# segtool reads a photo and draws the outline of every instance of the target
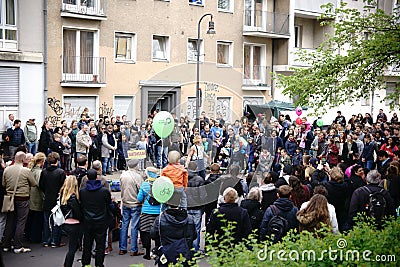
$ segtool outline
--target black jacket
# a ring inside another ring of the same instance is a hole
[[[234,231],[233,236],[236,244],[244,239],[248,237],[252,230],[249,216],[246,209],[239,207],[237,203],[222,203],[219,208],[214,210],[206,227],[208,233],[213,234],[217,233],[220,237],[224,234],[223,227],[228,225],[221,220],[225,220],[228,222],[236,222],[236,228],[232,231]],[[223,214],[222,218],[218,215]]]
[[[350,190],[350,200],[354,191],[360,187],[365,186],[366,184],[364,180],[360,176],[356,175],[351,175],[349,180]]]
[[[82,214],[80,204],[78,200],[77,199],[75,194],[72,194],[68,200],[66,205],[61,205],[61,209],[66,219],[69,218],[77,219],[77,220],[81,221],[82,219]]]
[[[191,216],[188,216],[187,211],[183,209],[168,209],[163,212],[156,218],[150,231],[150,235],[152,239],[156,240],[160,240],[160,232],[161,234],[161,245],[165,245],[170,244],[176,241],[185,237],[188,244],[189,248],[193,248],[193,241],[197,238],[197,234],[194,221]]]
[[[71,172],[71,175],[74,175],[77,179],[78,183],[78,187],[79,189],[81,184],[83,177],[85,177],[87,174],[87,170],[78,166],[78,167]]]
[[[369,201],[369,195],[378,191],[383,190],[382,193],[386,201],[386,206],[385,215],[390,216],[390,215],[395,216],[395,208],[393,200],[388,191],[381,188],[377,185],[372,184],[368,184],[368,185],[361,187],[354,191],[353,196],[352,194],[349,210],[349,215],[350,219],[354,219],[358,213],[366,211],[366,205]],[[366,189],[368,187],[369,191]]]
[[[351,197],[349,184],[347,182],[343,182],[339,183],[335,181],[330,181],[322,184],[328,191],[328,195],[327,199],[329,203],[335,207],[336,215],[338,223],[339,229],[341,231],[343,230],[343,226],[347,223],[348,211],[348,204]]]
[[[349,151],[347,143],[346,142],[343,144],[342,159],[347,166],[350,166],[355,163],[354,162],[353,156],[358,156],[358,150],[357,145],[354,141],[353,143],[352,141],[351,150]],[[350,151],[354,152],[351,154],[349,154]]]
[[[206,190],[204,186],[204,182],[203,178],[198,175],[197,172],[189,171],[188,174],[188,184],[186,189],[187,201],[188,208],[189,210],[194,209],[201,209],[206,202],[205,201],[207,198],[207,194]]]
[[[53,140],[52,135],[52,133],[44,128],[43,128],[41,133],[38,145],[38,151],[46,154],[47,156],[47,152],[49,148],[50,144]]]
[[[83,218],[85,224],[108,224],[110,219],[111,211],[110,212],[111,197],[111,193],[107,189],[103,187],[100,180],[88,180],[86,188],[79,190],[80,195]]]
[[[58,153],[60,157],[64,155],[63,154],[64,147],[62,143],[58,141],[54,141],[50,143],[50,147],[48,148],[50,148],[52,152],[56,152]]]
[[[219,195],[219,191],[221,184],[221,179],[219,179],[221,175],[222,174],[213,174],[213,173],[209,175],[207,180],[205,180],[205,187],[207,194],[207,203],[204,208],[204,211],[208,214],[210,214],[216,207],[217,209],[217,202]]]
[[[263,217],[264,213],[261,209],[261,205],[259,201],[251,199],[246,199],[241,202],[241,207],[247,210],[249,216],[252,229],[253,230],[257,230],[257,232],[259,231]]]
[[[59,192],[65,180],[66,176],[64,171],[56,166],[51,166],[51,165],[44,169],[41,173],[39,184],[40,189],[41,189],[45,196],[43,206],[44,211],[50,211],[56,204]]]
[[[278,215],[281,216],[287,220],[289,229],[294,229],[298,227],[298,223],[296,215],[298,211],[298,209],[289,198],[279,198],[272,204],[277,207],[278,211]],[[274,215],[274,214],[271,207],[269,207],[266,211],[263,218],[260,228],[260,236],[263,238],[267,233],[269,221],[271,220]]]
[[[261,207],[264,212],[266,211],[266,209],[278,199],[277,194],[277,188],[272,184],[268,184],[266,185],[262,185],[260,188],[262,195]]]
[[[314,188],[319,185],[323,183],[328,181],[328,176],[324,170],[320,170],[316,169],[311,178],[311,184],[313,188]]]

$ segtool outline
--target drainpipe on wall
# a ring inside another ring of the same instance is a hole
[[[272,38],[272,46],[271,55],[272,59],[271,64],[271,79],[275,73],[274,72],[274,62],[275,40],[276,39]],[[274,91],[275,89],[274,82],[275,81],[271,80],[271,99],[274,100],[275,93]],[[276,1],[274,0],[273,3],[273,10],[275,16],[276,6]]]
[[[43,97],[44,97],[43,102],[43,113],[44,117],[43,119],[47,117],[47,98],[48,94],[47,73],[47,24],[47,0],[43,0],[43,6],[44,4],[43,11],[43,24],[44,22],[43,28],[44,32],[43,39],[44,37],[43,50],[43,62],[44,66],[43,81],[44,92]]]

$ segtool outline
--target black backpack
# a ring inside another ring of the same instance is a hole
[[[383,192],[386,190],[382,189],[380,191],[372,192],[367,186],[363,187],[369,194],[368,202],[366,203],[365,207],[367,215],[374,218],[376,222],[380,223],[385,214],[386,207],[387,205],[386,200],[383,194]]]
[[[268,224],[267,233],[267,235],[271,237],[273,243],[276,243],[282,240],[282,239],[286,234],[288,230],[289,226],[288,221],[283,217],[279,215],[279,211],[277,207],[274,205],[270,206],[274,216],[271,219]]]

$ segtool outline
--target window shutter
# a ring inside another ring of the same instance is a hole
[[[17,106],[19,103],[19,68],[15,67],[0,67],[0,105],[13,105]]]

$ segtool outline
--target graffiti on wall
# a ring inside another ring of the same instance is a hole
[[[63,107],[61,106],[61,102],[60,100],[53,97],[54,98],[49,98],[47,99],[47,103],[51,110],[53,114],[46,116],[46,120],[51,122],[54,125],[58,125],[59,122],[61,122],[61,117],[63,113]]]
[[[84,107],[80,106],[76,107],[73,107],[71,103],[64,103],[64,111],[63,118],[66,119],[76,119],[80,118],[80,117],[84,110]]]
[[[205,88],[204,100],[204,105],[203,109],[206,113],[206,116],[209,117],[215,117],[216,113],[216,93],[220,92],[219,91],[219,87],[218,84],[205,82],[204,84]]]
[[[99,110],[99,114],[101,114],[104,116],[102,117],[107,116],[111,118],[113,116],[114,110],[112,106],[108,106],[106,102],[104,102],[100,105]]]

